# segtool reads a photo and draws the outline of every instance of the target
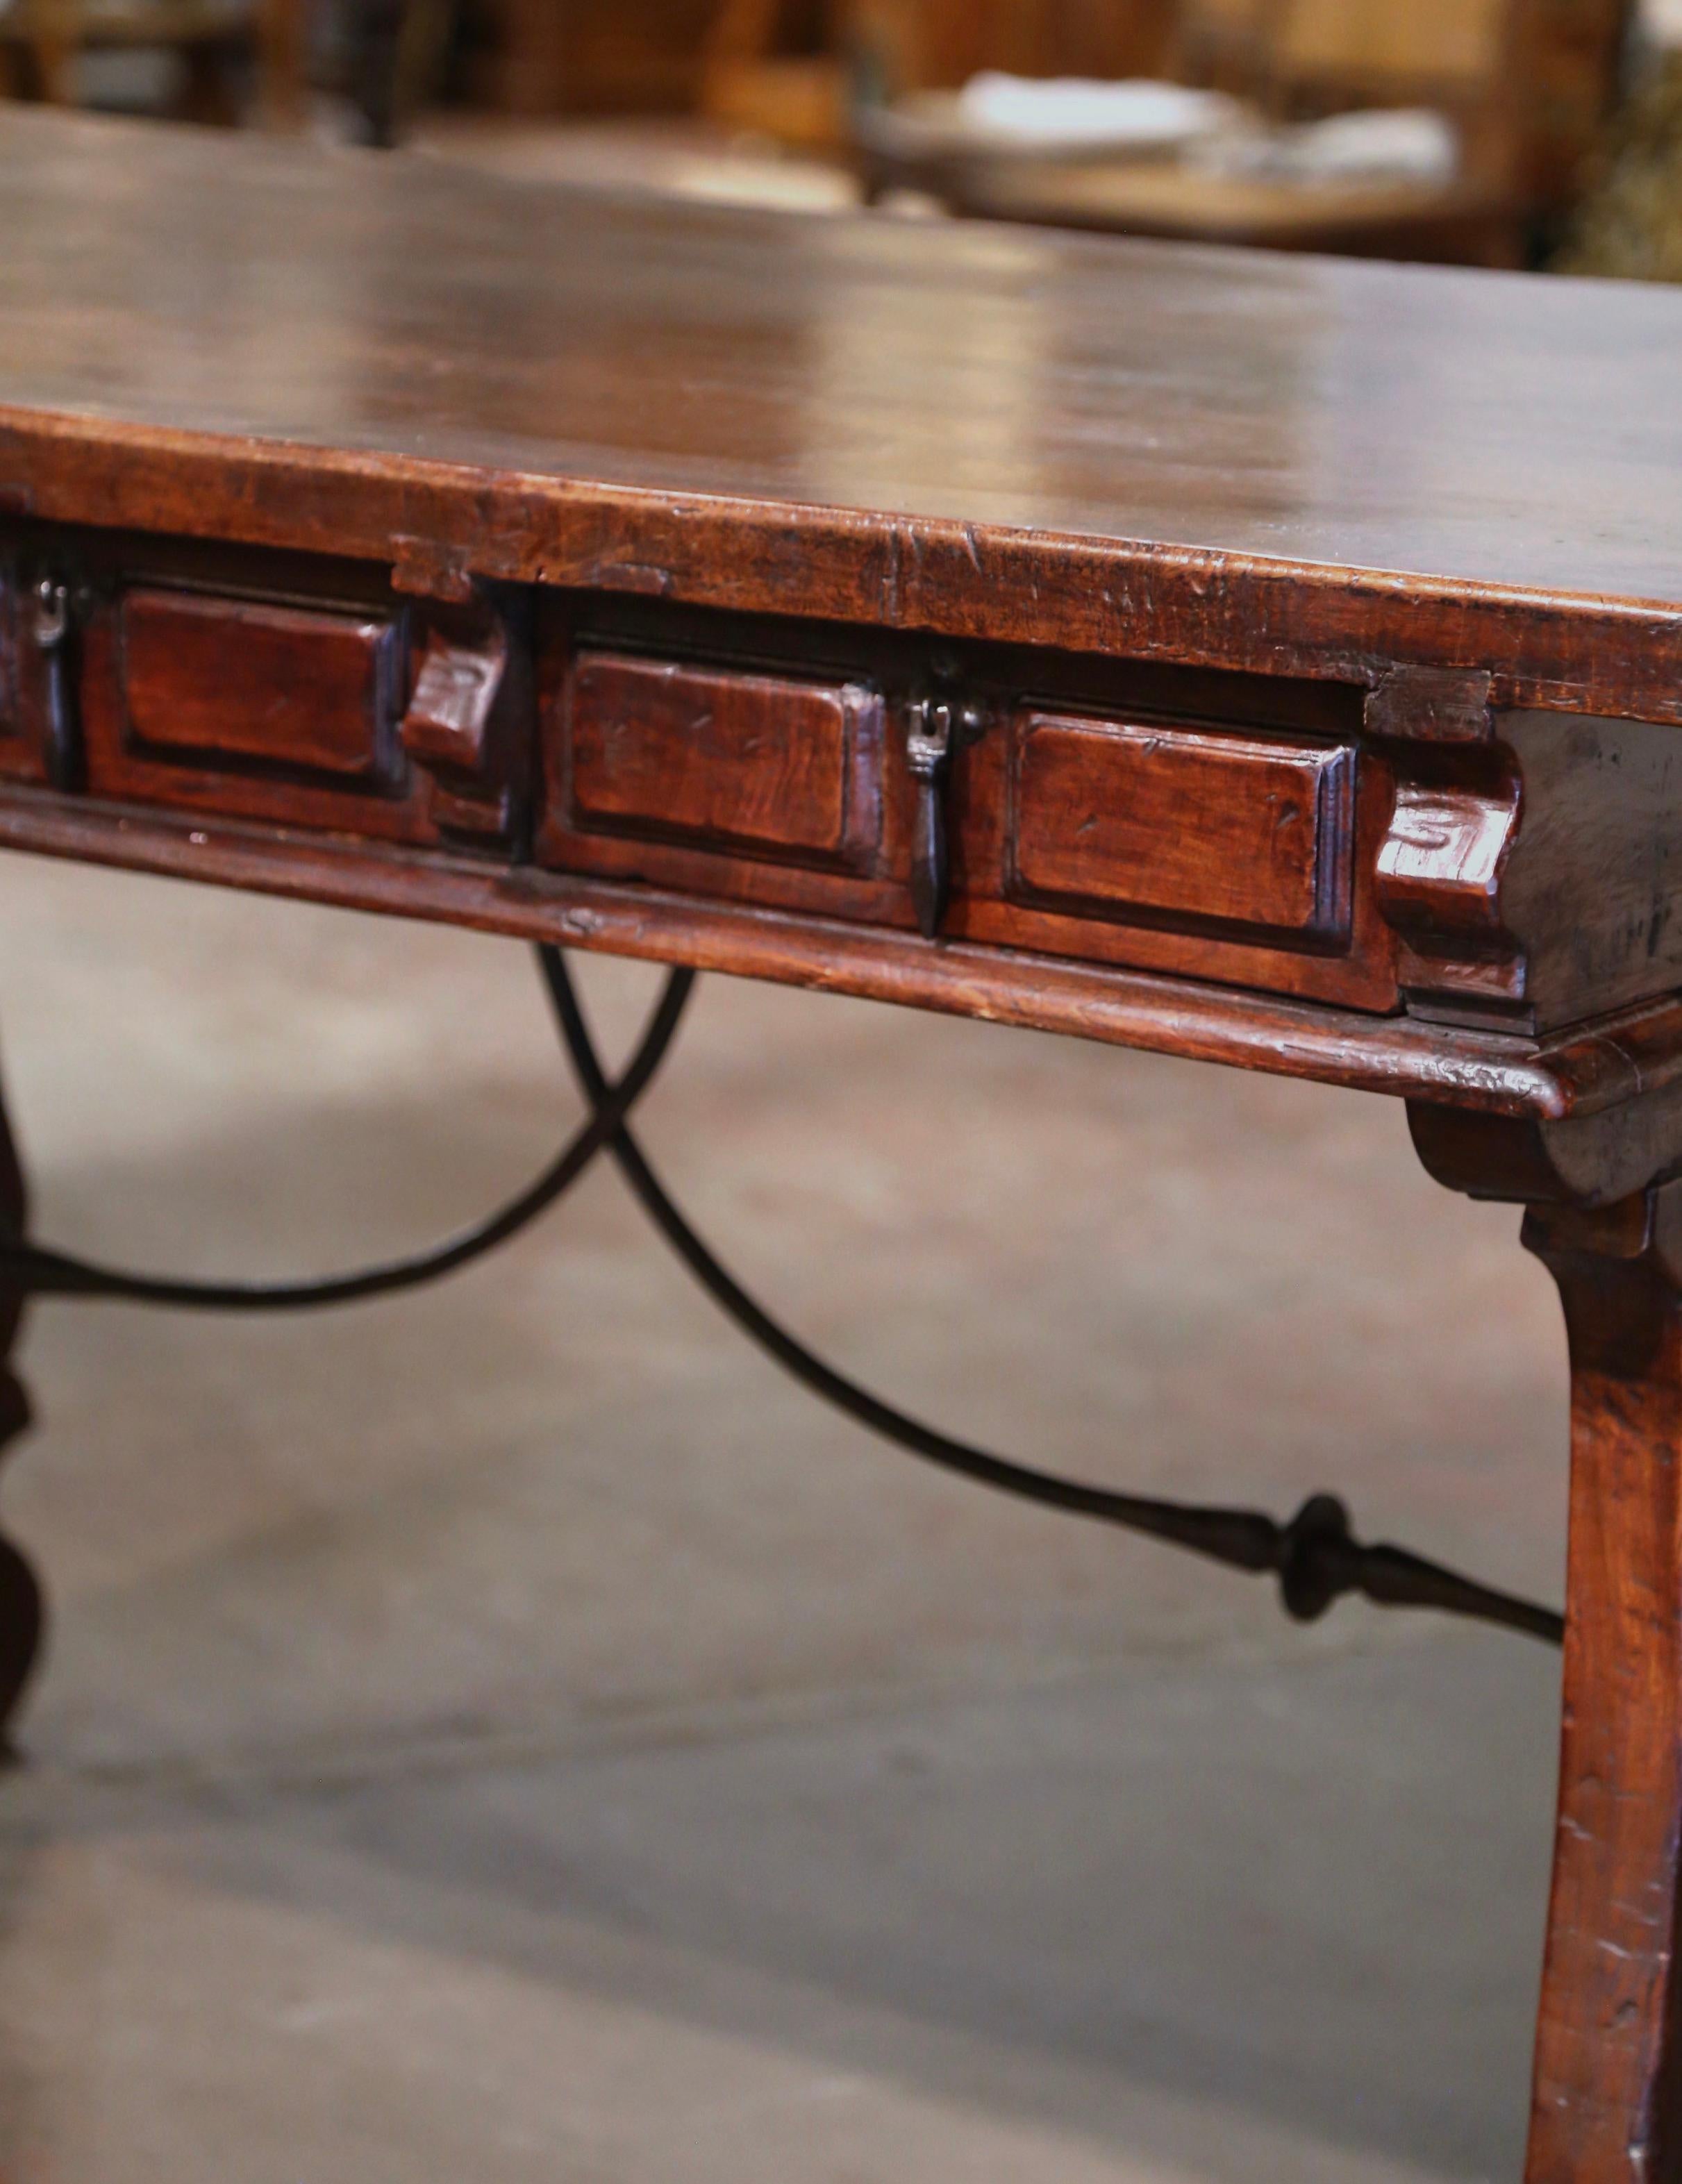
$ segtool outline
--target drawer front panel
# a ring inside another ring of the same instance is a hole
[[[567,760],[570,811],[574,825],[834,867],[859,868],[871,861],[880,830],[876,764],[880,744],[880,700],[863,686],[689,666],[604,652],[584,651],[574,663],[567,705]]]
[[[398,632],[390,621],[350,614],[203,597],[159,589],[137,589],[122,600],[120,643],[123,686],[130,738],[135,746],[213,763],[231,759],[354,783],[376,783],[398,772],[394,732],[401,671]]]
[[[1010,892],[1014,899],[1059,910],[1244,931],[1287,945],[1328,947],[1348,935],[1351,899],[1351,805],[1355,760],[1352,749],[1029,711],[1013,723]]]
[[[894,799],[888,705],[874,674],[760,656],[663,647],[655,631],[623,642],[616,630],[580,630],[558,610],[539,630],[539,674],[545,794],[534,854],[545,867],[771,908],[811,910],[869,923],[906,922],[910,914],[905,888],[892,876],[904,821]]]
[[[120,538],[89,541],[77,556],[75,769],[98,797],[393,841],[503,852],[518,826],[535,737],[529,648],[499,593],[449,602],[397,595],[383,567]]]
[[[1384,752],[1360,744],[1360,698],[1353,691],[1195,675],[1150,663],[1071,658],[884,632],[713,616],[673,602],[552,597],[540,603],[536,626],[543,777],[535,861],[549,871],[706,900],[916,931],[947,878],[933,946],[952,940],[1197,978],[1383,1011],[1396,1006],[1394,941],[1374,903],[1371,869],[1390,815],[1390,770]]]

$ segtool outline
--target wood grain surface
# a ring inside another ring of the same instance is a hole
[[[157,750],[282,764],[354,779],[374,776],[386,762],[394,716],[396,635],[389,625],[347,616],[136,588],[124,600],[120,638],[123,683],[131,735]]]
[[[584,649],[571,664],[564,725],[569,816],[574,826],[751,850],[816,865],[869,864],[879,837],[877,760],[881,701],[868,688]]]
[[[409,541],[439,569],[1241,666],[1375,678],[1386,659],[1487,668],[1508,700],[1682,718],[1682,408],[1674,398],[1682,297],[1668,291],[1343,263],[1011,230],[788,214],[528,184],[437,164],[65,117],[8,114],[0,125],[0,213],[9,237],[0,391],[0,493],[36,515],[400,559]]]
[[[1300,939],[1344,938],[1348,930],[1350,797],[1355,753],[1345,747],[1288,744],[1178,728],[1033,713],[1016,725],[1012,859],[1016,883],[1027,897],[1166,912],[1250,927]]]

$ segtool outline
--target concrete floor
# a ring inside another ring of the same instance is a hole
[[[51,1580],[58,1625],[22,1733],[28,1763],[0,1782],[0,2173],[9,2184],[1332,2184],[1517,2175],[1549,1829],[1557,1663],[1524,1641],[1350,1607],[1303,1633],[1252,1583],[926,1474],[784,1384],[688,1284],[604,1168],[536,1232],[441,1290],[317,1319],[239,1324],[61,1302],[36,1312],[24,1351],[42,1422],[8,1465],[0,1504]],[[1547,1279],[1517,1247],[1515,1214],[1456,1201],[1423,1178],[1393,1104],[828,1000],[711,982],[645,1112],[647,1139],[726,1254],[812,1339],[905,1403],[1003,1447],[1120,1481],[1289,1509],[1313,1486],[1345,1487],[1363,1527],[1557,1597],[1563,1524],[1563,1349]],[[574,1115],[527,959],[511,944],[7,859],[0,1026],[45,1236],[159,1267],[245,1272],[324,1268],[448,1229],[536,1168]],[[587,978],[604,1026],[625,1039],[649,974],[600,964]]]

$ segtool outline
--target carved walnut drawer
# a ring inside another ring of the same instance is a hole
[[[541,866],[1101,963],[1169,969],[1380,1010],[1395,1005],[1394,943],[1375,911],[1373,871],[1392,800],[1388,764],[1361,743],[1359,694],[1309,684],[1163,671],[1018,649],[893,639],[843,628],[615,606],[601,600],[545,600],[537,616],[543,795],[534,850]],[[920,770],[917,745],[933,732],[944,744]]]
[[[529,741],[519,677],[501,613],[485,604],[424,607],[394,593],[382,571],[287,556],[215,554],[181,542],[114,541],[81,534],[44,552],[22,541],[8,559],[0,599],[0,767],[10,775],[108,800],[255,819],[378,839],[423,843],[459,837],[507,840]]]
[[[0,770],[107,810],[170,811],[436,851],[748,919],[768,912],[996,951],[1000,965],[1029,959],[1172,974],[1363,1011],[1533,1035],[1666,992],[1682,978],[1682,922],[1673,916],[1681,848],[1674,732],[1662,725],[1490,705],[1488,676],[1396,666],[1368,683],[1216,671],[766,616],[745,616],[550,587],[471,583],[429,599],[408,572],[365,563],[17,526],[0,588]]]

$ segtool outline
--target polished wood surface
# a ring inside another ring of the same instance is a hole
[[[833,926],[885,928],[992,948],[1031,1012],[1046,988],[1028,957],[1191,978],[1442,1024],[1438,1084],[1475,1106],[1483,1061],[1453,1030],[1541,1038],[1666,997],[1682,978],[1682,855],[1671,817],[1669,722],[1682,720],[1682,521],[1665,369],[1682,298],[729,211],[489,181],[427,165],[58,120],[0,131],[19,237],[1,382],[0,502],[12,512],[5,771],[91,797],[125,855],[150,856],[134,807],[284,829],[262,857],[192,824],[183,861],[210,877],[270,865],[318,873],[310,834],[490,855],[506,870],[479,893],[567,916],[596,883],[670,897],[669,934],[729,904],[744,962],[824,961],[874,991],[886,973]],[[1302,543],[1311,517],[1328,551],[1378,528],[1373,569],[1232,551],[1218,542]],[[404,872],[406,906],[459,915],[461,881],[435,860]],[[972,727],[919,770],[913,724],[937,703]],[[913,945],[892,973],[909,995],[941,1006],[941,959]],[[1639,553],[1646,598],[1610,598],[1614,560]],[[766,948],[761,912],[805,922],[788,948]],[[1559,580],[1545,593],[1495,579],[1546,564]],[[393,872],[364,860],[354,883],[386,900]],[[1448,524],[1476,574],[1428,549]],[[54,837],[41,807],[12,838]],[[1537,521],[1541,499],[1592,521]]]
[[[1380,638],[1512,672],[1519,694],[1614,710],[1629,678],[1682,714],[1682,443],[1674,391],[1682,297],[1663,290],[1522,281],[849,218],[818,219],[525,186],[429,164],[171,131],[14,113],[0,126],[0,210],[8,237],[0,466],[15,497],[45,516],[175,528],[391,558],[403,537],[479,574],[659,591],[766,610],[820,611],[916,626],[941,616],[991,634],[1211,657],[1215,638],[1268,669]],[[1419,627],[1432,603],[1460,617],[1452,632]],[[1540,588],[1550,604],[1512,601],[1512,587]]]
[[[95,795],[309,826],[345,825],[366,836],[425,840],[437,836],[424,787],[406,765],[399,738],[408,671],[406,655],[420,636],[409,608],[370,572],[248,565],[247,581],[208,589],[205,551],[137,549],[114,559],[104,542],[94,540],[75,557],[86,593],[75,632],[75,774]]]
[[[9,241],[0,404],[197,435],[212,433],[517,475],[487,482],[511,512],[550,481],[933,518],[1682,603],[1682,522],[1668,464],[1678,459],[1673,366],[1682,300],[1663,291],[1601,287],[1590,310],[1569,283],[1464,283],[1431,271],[1288,263],[852,218],[789,215],[520,185],[407,159],[242,143],[170,131],[5,114],[0,131],[0,200]],[[1574,499],[1595,508],[1592,536],[1579,540],[1558,518]]]

